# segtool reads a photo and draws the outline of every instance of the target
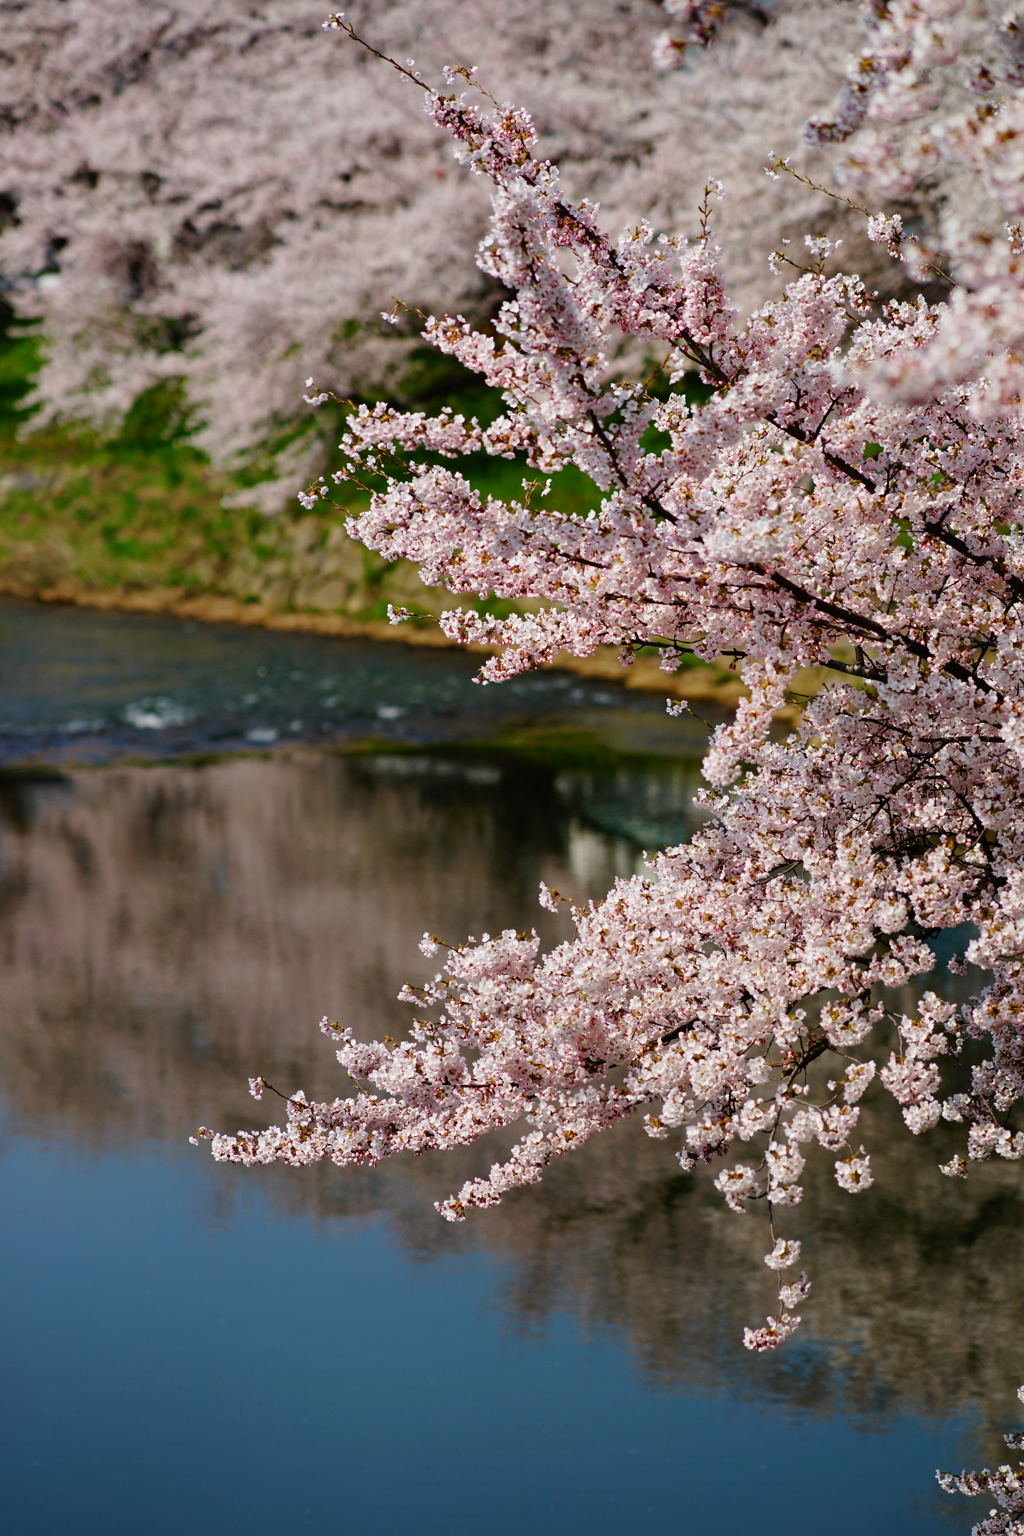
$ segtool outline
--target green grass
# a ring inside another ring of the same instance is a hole
[[[276,608],[336,611],[360,618],[383,618],[389,601],[437,612],[443,598],[424,589],[410,568],[381,559],[344,538],[345,519],[366,504],[365,493],[347,490],[342,508],[324,502],[308,514],[295,501],[272,518],[248,506],[223,504],[267,476],[272,456],[302,431],[317,430],[329,444],[340,436],[343,418],[336,408],[287,426],[236,474],[218,471],[192,441],[192,423],[181,385],[166,382],[143,393],[113,436],[73,422],[35,428],[26,401],[39,360],[40,340],[31,327],[19,326],[5,306],[0,319],[0,578],[33,592],[68,583],[91,590],[177,588],[188,594],[216,594]],[[443,403],[490,421],[501,407],[500,397],[450,360],[423,348],[413,352],[398,401],[429,410]],[[523,478],[535,478],[524,465],[477,455],[458,466],[483,493],[502,498],[523,497]],[[583,475],[566,470],[558,488],[559,504],[576,511],[593,505],[597,493]],[[505,612],[509,606],[493,602],[488,611]]]
[[[332,404],[283,425],[235,474],[217,469],[194,443],[194,424],[182,385],[170,380],[145,391],[113,435],[73,422],[34,427],[28,400],[40,358],[41,338],[32,326],[19,325],[0,300],[0,583],[28,594],[70,590],[143,592],[171,588],[185,596],[221,596],[274,611],[318,612],[379,621],[393,602],[428,617],[451,605],[451,595],[425,588],[411,565],[384,560],[346,537],[346,520],[367,505],[366,491],[344,486],[344,506],[324,500],[308,513],[294,500],[272,517],[243,503],[245,492],[271,472],[273,457],[303,433],[319,433],[325,457],[344,429],[344,411]],[[445,406],[488,423],[504,408],[501,396],[452,360],[425,346],[414,350],[394,392],[395,403],[429,411]],[[601,494],[587,477],[572,467],[553,475],[550,494],[541,499],[541,476],[523,462],[469,455],[455,464],[481,494],[583,513],[600,504]],[[517,606],[497,598],[474,603],[479,610],[503,618]],[[682,665],[700,665],[687,656]]]
[[[87,586],[204,585],[200,571],[228,560],[235,549],[258,540],[260,520],[250,509],[227,509],[220,503],[230,485],[189,441],[189,421],[180,386],[165,384],[150,390],[136,402],[117,433],[110,437],[78,424],[48,425],[34,431],[25,401],[38,360],[38,342],[31,330],[13,325],[9,311],[0,317],[0,450],[4,488],[0,504],[0,559],[7,575],[38,586],[72,578]]]

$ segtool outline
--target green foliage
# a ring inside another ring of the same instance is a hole
[[[32,387],[32,380],[40,365],[41,350],[38,332],[34,326],[16,322],[13,311],[8,303],[0,296],[0,441],[11,435],[30,417],[32,411],[23,404]]]
[[[448,404],[454,412],[479,419],[484,425],[490,424],[505,408],[501,392],[489,386],[457,360],[442,353],[432,346],[423,345],[413,349],[407,356],[405,370],[396,383],[394,397],[399,404],[433,412]]]
[[[118,431],[105,446],[108,452],[127,457],[134,455],[149,458],[166,454],[168,449],[173,458],[189,458],[196,462],[205,462],[205,457],[187,441],[196,424],[181,380],[167,380],[156,384],[142,393],[132,405]]]
[[[93,590],[175,588],[190,594],[226,595],[244,603],[340,611],[361,619],[384,619],[390,601],[436,612],[444,604],[440,594],[429,594],[410,569],[350,544],[342,535],[347,515],[366,503],[364,494],[354,490],[340,509],[325,501],[310,515],[294,503],[272,518],[244,503],[244,493],[273,473],[274,459],[304,437],[320,437],[325,459],[344,428],[344,410],[329,406],[282,424],[245,466],[231,475],[216,469],[192,441],[197,424],[181,381],[163,381],[142,393],[112,436],[80,423],[51,424],[30,431],[32,411],[25,405],[41,355],[41,340],[34,328],[15,325],[9,307],[0,314],[0,579],[27,592],[66,584]],[[452,361],[424,347],[414,353],[399,388],[402,403],[434,409],[444,402],[489,420],[501,409],[500,397]],[[524,466],[479,456],[461,466],[486,494],[523,497]],[[574,470],[565,474],[558,493],[582,507],[591,505],[592,486]]]
[[[34,327],[16,324],[8,306],[0,306],[0,582],[30,592],[65,584],[92,590],[174,588],[190,595],[227,596],[244,603],[344,613],[356,619],[384,619],[390,602],[429,615],[448,605],[450,597],[424,588],[410,567],[372,554],[344,538],[345,519],[366,504],[366,492],[346,487],[341,508],[326,500],[308,514],[295,501],[272,518],[244,503],[245,493],[274,474],[275,459],[303,438],[319,438],[325,465],[344,429],[345,407],[330,404],[282,423],[243,467],[229,474],[215,468],[193,442],[198,423],[181,381],[168,379],[142,392],[112,436],[80,423],[58,423],[31,430],[32,409],[25,404],[42,354],[42,339]],[[392,394],[399,406],[435,411],[444,405],[489,424],[505,407],[501,396],[454,360],[425,345],[412,350]],[[583,514],[600,504],[601,492],[578,469],[568,468],[547,479],[524,463],[475,454],[456,465],[482,495]],[[495,616],[506,617],[512,604],[491,600],[474,605]],[[656,368],[649,381],[656,394],[668,383]],[[703,388],[695,377],[687,382],[698,396]],[[651,428],[652,449],[662,435]]]
[[[57,424],[26,432],[32,413],[24,404],[42,353],[36,330],[14,324],[8,308],[0,314],[0,449],[3,459],[3,493],[0,499],[0,559],[5,577],[30,589],[69,579],[90,587],[178,585],[200,589],[232,550],[251,541],[256,514],[249,510],[223,508],[220,500],[229,486],[189,439],[195,425],[181,384],[169,380],[141,394],[113,437],[81,424]]]

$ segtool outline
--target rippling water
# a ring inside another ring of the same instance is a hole
[[[698,774],[692,755],[529,761],[502,751],[416,751],[414,737],[354,758],[310,748],[86,771],[63,769],[59,722],[88,695],[93,720],[180,690],[136,686],[154,630],[148,621],[19,609],[29,627],[45,729],[24,672],[0,691],[0,738],[31,740],[35,763],[0,778],[0,1057],[5,1430],[2,1455],[4,1524],[23,1534],[262,1536],[308,1522],[344,1533],[616,1533],[628,1528],[783,1536],[925,1536],[970,1525],[970,1509],[937,1493],[932,1470],[995,1454],[990,1429],[1007,1423],[1024,1369],[1024,1245],[1019,1170],[1008,1164],[961,1185],[936,1174],[948,1131],[913,1141],[869,1095],[866,1134],[887,1143],[875,1189],[853,1201],[816,1173],[802,1211],[816,1284],[804,1337],[774,1360],[745,1355],[739,1333],[768,1301],[760,1222],[731,1216],[703,1178],[682,1175],[666,1148],[625,1127],[555,1167],[543,1183],[457,1229],[438,1220],[431,1203],[492,1157],[493,1147],[393,1164],[371,1172],[218,1169],[186,1140],[194,1126],[266,1123],[244,1085],[258,1071],[287,1091],[338,1092],[337,1070],[316,1022],[324,1011],[366,1033],[403,1029],[398,987],[427,973],[415,943],[426,927],[446,937],[535,923],[550,944],[567,931],[534,900],[540,878],[580,900],[640,866],[642,849],[689,834]],[[387,698],[410,721],[422,654],[312,642],[316,666],[389,679]],[[567,700],[574,682],[560,678],[559,719],[636,720],[645,747],[654,717],[629,701]],[[480,699],[461,656],[429,655],[430,698]],[[198,658],[235,640],[199,631],[188,684],[196,697],[218,697]],[[265,667],[293,666],[293,637],[243,635]],[[460,701],[463,740],[483,730]],[[116,725],[93,743],[129,742]]]
[[[89,763],[268,747],[281,744],[369,741],[400,744],[460,742],[525,722],[581,721],[611,738],[654,736],[656,750],[677,751],[679,742],[694,742],[694,725],[666,722],[663,700],[554,671],[530,674],[495,687],[474,682],[481,659],[462,652],[199,623],[167,617],[131,616],[36,605],[0,599],[0,653],[4,658],[4,681],[0,704],[0,765],[39,760]]]

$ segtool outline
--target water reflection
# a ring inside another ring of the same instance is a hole
[[[394,1000],[402,981],[432,970],[416,949],[424,929],[455,935],[535,922],[548,941],[564,930],[535,904],[540,877],[579,897],[601,891],[619,870],[637,866],[638,850],[619,839],[602,838],[569,810],[547,771],[425,758],[309,758],[246,759],[199,767],[122,768],[77,776],[32,775],[2,780],[6,825],[0,852],[0,961],[4,970],[3,1076],[16,1114],[48,1117],[89,1137],[179,1135],[191,1120],[252,1112],[244,1084],[255,1060],[267,1061],[267,1077],[318,1092],[337,1091],[332,1055],[314,1025],[326,1011],[365,1032],[404,1029],[408,1012]]]
[[[499,758],[306,756],[3,779],[0,848],[0,1071],[9,1122],[23,1133],[93,1150],[162,1144],[178,1148],[197,1121],[231,1127],[260,1120],[244,1082],[256,1070],[287,1089],[334,1095],[339,1078],[315,1022],[325,1010],[364,1033],[402,1030],[407,1012],[394,1000],[401,984],[433,969],[415,947],[423,929],[454,936],[536,924],[549,944],[566,930],[534,900],[540,878],[578,900],[604,892],[614,875],[638,867],[638,843],[687,832],[696,768],[677,763],[658,778],[633,768],[549,770]],[[279,1212],[335,1223],[384,1215],[409,1255],[436,1259],[473,1248],[497,1258],[507,1315],[524,1334],[569,1311],[592,1333],[624,1337],[648,1380],[714,1386],[798,1405],[818,1416],[842,1408],[875,1425],[889,1413],[971,1411],[1001,1427],[1024,1371],[1024,1227],[1017,1167],[986,1165],[965,1185],[940,1178],[935,1166],[948,1152],[948,1130],[912,1140],[881,1097],[867,1098],[865,1133],[879,1149],[877,1187],[855,1200],[839,1194],[819,1159],[801,1215],[817,1283],[806,1340],[777,1359],[751,1361],[737,1346],[742,1323],[763,1314],[768,1293],[760,1221],[725,1212],[706,1179],[681,1176],[668,1150],[627,1126],[553,1168],[542,1184],[456,1230],[438,1221],[430,1203],[489,1160],[493,1147],[400,1164],[367,1173],[208,1170],[222,1202],[259,1188]]]

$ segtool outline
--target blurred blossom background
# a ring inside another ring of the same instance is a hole
[[[949,1131],[886,1138],[892,1104],[865,1100],[879,1180],[851,1203],[820,1167],[808,1182],[806,1248],[819,1280],[801,1342],[773,1359],[745,1355],[740,1332],[770,1297],[761,1218],[734,1218],[704,1177],[681,1173],[669,1150],[627,1125],[459,1229],[440,1222],[432,1205],[497,1156],[496,1145],[359,1172],[218,1169],[187,1142],[197,1125],[265,1125],[275,1106],[251,1102],[248,1077],[326,1098],[348,1091],[317,1022],[326,1013],[368,1038],[405,1029],[399,987],[434,973],[416,946],[425,929],[450,939],[533,926],[553,945],[570,927],[536,905],[540,880],[582,903],[695,829],[703,742],[740,696],[726,664],[694,667],[678,685],[695,716],[666,721],[666,678],[642,660],[626,687],[610,657],[481,690],[472,680],[479,659],[432,645],[442,595],[346,537],[360,495],[303,510],[295,493],[331,465],[344,408],[304,406],[307,379],[345,399],[497,413],[488,390],[421,342],[417,315],[457,310],[485,327],[505,295],[474,265],[488,210],[486,187],[458,167],[411,89],[378,61],[322,30],[325,7],[300,0],[0,0],[0,1182],[9,1255],[3,1271],[3,1504],[20,1535],[266,1535],[298,1517],[341,1533],[608,1532],[641,1523],[669,1532],[756,1529],[764,1536],[931,1536],[966,1520],[934,1487],[933,1469],[995,1454],[1024,1368],[1024,1213],[1015,1165],[983,1165],[967,1184],[935,1177]],[[829,237],[881,298],[908,293],[907,280],[846,205],[764,167],[780,154],[810,180],[858,191],[858,146],[807,146],[803,122],[832,110],[861,19],[847,0],[782,0],[717,6],[715,47],[696,46],[674,10],[650,0],[356,0],[346,14],[377,47],[439,81],[444,63],[475,65],[491,93],[524,104],[572,193],[600,201],[602,222],[695,235],[707,178],[726,186],[715,222],[733,302],[747,312],[781,288],[768,256],[808,232]],[[976,185],[943,170],[919,187],[889,187],[884,207],[940,243],[955,219],[987,220]],[[521,481],[522,465],[470,465],[480,487],[501,495]],[[387,640],[390,603],[425,615],[413,647]],[[951,998],[972,984],[937,958],[928,986]],[[557,488],[568,510],[586,509],[588,486],[566,471]]]

